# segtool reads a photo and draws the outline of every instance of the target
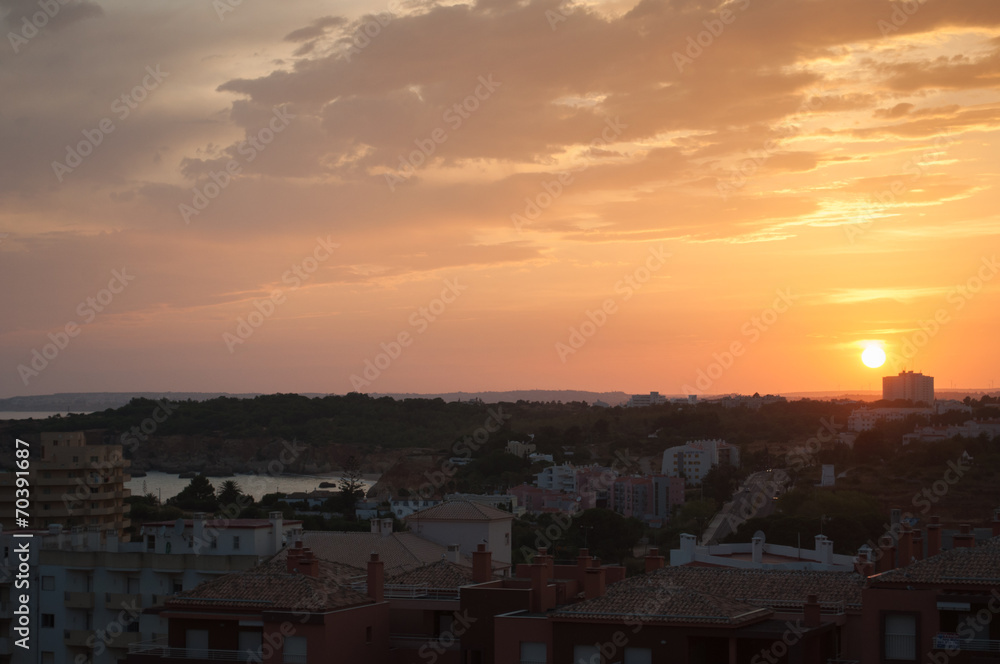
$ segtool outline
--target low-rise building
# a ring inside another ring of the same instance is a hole
[[[670,477],[683,477],[688,484],[694,486],[700,485],[703,479],[712,468],[721,464],[739,467],[740,463],[740,457],[739,448],[720,439],[691,441],[682,446],[669,448],[664,452],[661,473]]]
[[[640,394],[632,395],[625,405],[627,407],[643,407],[666,404],[667,398],[658,392],[654,391],[646,395]]]

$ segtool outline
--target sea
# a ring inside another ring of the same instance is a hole
[[[329,482],[335,484],[341,479],[341,475],[336,473],[319,475],[298,475],[286,474],[275,476],[264,474],[237,474],[232,477],[218,478],[209,478],[217,490],[226,479],[236,480],[243,492],[258,500],[268,493],[281,492],[289,493],[298,492],[307,492],[318,489],[321,482]],[[155,494],[162,501],[177,495],[190,483],[190,479],[179,478],[177,474],[150,470],[145,477],[135,477],[125,484],[126,488],[130,489],[133,495]],[[65,416],[67,412],[48,412],[0,411],[0,420],[43,419],[57,414]],[[366,478],[362,481],[365,492],[374,485],[376,480]],[[326,489],[335,491],[336,487]],[[190,469],[195,472],[199,469]]]
[[[255,500],[259,500],[267,493],[283,492],[287,493],[312,491],[318,489],[321,482],[337,483],[341,478],[341,474],[305,475],[286,474],[274,476],[263,474],[236,474],[230,477],[208,477],[217,492],[223,481],[234,480],[239,484],[244,493],[252,496]],[[133,495],[144,495],[148,493],[158,496],[161,502],[177,495],[191,482],[190,478],[179,478],[177,474],[157,471],[149,471],[146,476],[133,478],[124,485],[130,489]],[[375,484],[375,480],[365,478],[363,482],[365,492]],[[323,490],[337,491],[335,486]]]

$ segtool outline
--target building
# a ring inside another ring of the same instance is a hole
[[[443,501],[430,499],[394,499],[390,501],[390,507],[392,512],[396,518],[401,520],[415,512],[441,503]]]
[[[866,408],[854,409],[848,417],[848,430],[854,432],[872,431],[880,422],[902,422],[908,417],[914,415],[928,417],[934,413],[933,409],[916,407],[912,408],[903,407],[899,408],[884,407],[880,408]]]
[[[684,494],[685,482],[683,478],[660,475],[651,476],[626,476],[616,478],[610,493],[609,508],[624,516],[637,518],[651,525],[657,526],[669,521],[672,506],[684,504]]]
[[[32,563],[31,616],[33,650],[14,649],[10,664],[79,664],[82,660],[94,664],[114,664],[125,657],[129,645],[160,638],[167,633],[167,623],[154,609],[162,606],[167,599],[195,588],[201,583],[235,571],[252,568],[281,549],[287,539],[302,529],[299,521],[283,521],[279,511],[269,519],[197,520],[145,524],[140,542],[119,542],[113,531],[101,531],[98,526],[78,526],[66,533],[58,523],[34,534],[31,545],[36,557]],[[10,608],[12,590],[9,583],[0,582],[0,608]],[[6,530],[0,536],[10,565],[16,540]],[[0,629],[6,635],[12,632],[3,625],[4,612],[0,610]]]
[[[376,554],[372,554],[365,570],[320,560],[298,542],[286,555],[245,571],[225,575],[169,599],[158,612],[169,623],[164,640],[131,644],[127,660],[128,664],[206,664],[220,660],[293,664],[319,664],[331,661],[331,655],[335,653],[337,661],[362,661],[374,664],[390,664],[389,605],[382,593],[384,569]],[[353,589],[350,583],[360,577],[367,577],[370,591],[363,593]]]
[[[994,538],[975,548],[971,536],[955,540],[955,548],[912,563],[903,568],[888,570],[870,577],[862,593],[863,615],[863,662],[914,661],[947,662],[955,664],[996,663],[1000,649],[1000,620],[995,619],[1000,610],[1000,574],[997,569],[1000,558],[1000,521],[994,519]]]
[[[131,462],[123,458],[121,444],[88,444],[84,432],[48,432],[41,434],[41,458],[31,458],[29,481],[32,488],[32,508],[29,512],[29,528],[44,529],[51,524],[60,524],[66,528],[95,526],[101,531],[112,531],[120,542],[129,540],[126,530],[130,525],[128,514],[130,507],[123,500],[132,494],[123,486],[130,478],[128,471]],[[15,472],[0,472],[0,524],[8,530],[15,526]]]
[[[889,376],[883,377],[883,399],[888,401],[901,400],[909,400],[915,403],[920,402],[933,406],[934,400],[934,388],[933,377],[910,371],[902,371],[896,376]]]
[[[580,511],[580,500],[575,495],[557,490],[540,488],[532,485],[523,484],[510,488],[509,493],[517,502],[520,509],[529,514],[556,513],[574,514]]]
[[[766,570],[794,570],[834,572],[853,572],[856,568],[858,557],[833,553],[833,542],[822,535],[816,535],[814,549],[768,544],[763,533],[759,531],[750,543],[736,543],[696,546],[696,536],[682,533],[679,549],[670,550],[670,566],[695,565],[705,567],[717,567]]]
[[[517,500],[514,496],[507,494],[480,494],[454,493],[445,495],[445,501],[470,501],[490,506],[508,512],[515,513],[517,509]]]
[[[406,518],[406,522],[415,535],[444,546],[457,545],[460,553],[470,558],[480,543],[485,543],[492,554],[492,559],[495,564],[510,566],[511,562],[511,534],[513,514],[481,503],[463,500],[454,500],[415,513]]]
[[[625,405],[627,407],[644,407],[657,405],[661,405],[667,403],[667,398],[655,391],[650,393],[647,395],[632,395]]]
[[[621,662],[649,664],[663,662],[744,664],[752,662],[823,664],[836,659],[857,659],[861,644],[852,637],[860,622],[862,578],[853,573],[809,572],[765,572],[758,570],[685,567],[663,567],[663,560],[654,549],[646,558],[646,574],[622,579],[612,567],[595,567],[582,550],[578,576],[572,578],[557,564],[552,572],[548,561],[518,568],[518,576],[531,576],[529,607],[515,608],[512,596],[504,612],[494,612],[492,641],[478,640],[481,644],[491,643],[493,657],[476,660],[489,664],[522,664],[526,662]],[[499,588],[482,584],[463,588],[463,605],[485,617],[499,601]],[[477,641],[463,639],[463,648],[474,648]]]
[[[748,396],[744,395],[723,396],[718,402],[725,408],[747,408],[753,410],[759,410],[762,406],[777,403],[784,403],[788,401],[784,396],[767,394],[763,396],[757,394]]]
[[[577,493],[577,470],[572,464],[567,463],[563,464],[551,466],[544,468],[541,472],[536,475],[536,487],[543,489],[561,491],[573,494]]]
[[[740,464],[740,456],[738,447],[731,445],[720,439],[691,441],[684,445],[668,449],[664,452],[661,473],[669,477],[683,477],[688,484],[695,486],[699,485],[712,467],[728,464],[737,468]]]
[[[537,447],[534,443],[529,443],[518,441],[508,441],[505,448],[506,453],[514,455],[524,459],[536,451]]]

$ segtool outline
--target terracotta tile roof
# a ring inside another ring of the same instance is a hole
[[[455,500],[445,502],[438,505],[421,510],[408,516],[405,520],[423,520],[466,521],[494,521],[504,519],[513,519],[513,514],[488,505],[466,500]]]
[[[657,621],[691,624],[723,624],[737,626],[766,619],[774,615],[771,610],[732,599],[670,584],[668,579],[654,575],[647,575],[626,580],[610,586],[604,596],[584,601],[556,611],[553,617],[610,619],[620,621],[629,616],[644,617]]]
[[[804,603],[808,595],[815,594],[821,604],[831,604],[842,603],[847,606],[859,607],[861,603],[861,592],[864,582],[861,576],[852,572],[836,572],[793,570],[767,570],[707,567],[678,566],[666,567],[656,571],[653,576],[663,577],[662,583],[692,588],[702,592],[728,597],[760,606],[778,607],[783,605]]]
[[[922,583],[940,585],[971,585],[1000,586],[1000,537],[994,537],[980,546],[969,548],[955,548],[932,557],[913,563],[906,567],[892,570],[870,577],[868,585],[877,586],[889,583],[907,584]]]
[[[339,563],[366,570],[368,561],[372,552],[378,553],[384,564],[385,572],[387,576],[441,560],[447,553],[447,548],[407,532],[384,535],[377,533],[318,531],[308,531],[301,534],[304,546],[310,548],[320,560]],[[463,556],[459,565],[471,568],[471,561]],[[278,556],[284,559],[285,553],[281,552]]]
[[[472,568],[465,567],[446,560],[439,561],[389,576],[385,580],[385,584],[424,586],[428,588],[447,589],[457,588],[472,583]]]
[[[164,602],[167,610],[194,607],[215,607],[219,608],[268,611],[285,610],[324,611],[371,603],[371,599],[343,584],[351,577],[364,573],[360,569],[319,561],[320,576],[315,577],[287,572],[285,559],[274,558],[270,561],[245,571],[229,574],[203,583],[195,588]]]
[[[556,612],[556,616],[577,617],[594,616],[618,619],[628,615],[647,615],[674,622],[711,623],[737,625],[760,620],[772,614],[772,609],[796,608],[805,602],[808,595],[815,594],[821,604],[842,604],[849,607],[860,607],[863,579],[855,573],[710,568],[682,566],[663,568],[649,574],[629,578],[609,586],[605,596],[569,606]]]

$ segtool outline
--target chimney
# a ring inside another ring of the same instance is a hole
[[[816,594],[811,594],[807,596],[807,602],[803,605],[804,621],[805,626],[811,628],[820,626],[821,620],[821,608]]]
[[[383,537],[387,537],[392,535],[393,531],[393,520],[390,516],[389,518],[381,518],[381,533]]]
[[[897,567],[903,567],[908,566],[912,561],[912,531],[909,525],[904,523],[898,541],[898,546]]]
[[[193,533],[194,549],[197,553],[203,547],[207,548],[207,543],[205,540],[206,513],[202,512],[197,512],[193,514]]]
[[[283,515],[281,511],[269,512],[268,517],[272,527],[272,554],[281,550],[283,546]]]
[[[585,574],[584,586],[585,590],[585,598],[589,599],[601,597],[605,594],[605,570],[602,568],[588,568]]]
[[[377,553],[372,552],[371,557],[367,565],[367,595],[376,602],[382,602],[384,597],[384,563],[380,561]]]
[[[866,544],[860,547],[858,551],[857,559],[854,566],[855,572],[864,577],[871,576],[874,572],[874,564],[871,562],[872,558],[872,549]]]
[[[995,537],[1000,536],[1000,508],[994,510],[992,525],[992,536]]]
[[[901,516],[902,512],[900,508],[892,508],[890,514],[890,524],[894,532],[897,532],[901,522]]]
[[[965,523],[960,525],[960,533],[953,536],[953,548],[971,548],[975,546],[975,537],[971,530],[970,524]]]
[[[818,535],[814,537],[815,547],[816,561],[822,564],[832,564],[832,544],[825,535]]]
[[[581,548],[578,553],[577,564],[578,569],[582,576],[583,571],[590,567],[590,560],[589,549],[585,548]]]
[[[651,548],[645,558],[645,571],[647,574],[656,570],[664,567],[665,559],[664,557],[659,555],[659,548]]]
[[[762,564],[764,537],[753,537],[751,541],[752,549],[752,563]]]
[[[535,562],[545,565],[546,575],[546,579],[550,579],[554,577],[554,557],[548,554],[548,549],[544,547],[539,549],[539,553],[535,558],[534,562]]]
[[[895,565],[894,558],[895,548],[893,544],[892,536],[884,535],[879,540],[880,555],[876,565],[876,571],[879,573],[894,569]]]
[[[372,534],[376,534],[380,533],[381,529],[381,523],[380,519],[376,518],[372,518],[370,521],[370,531]]]
[[[923,535],[920,530],[914,530],[912,533],[912,541],[911,554],[914,560],[918,561],[923,559],[924,544]]]
[[[293,570],[308,576],[319,577],[319,568],[318,561],[312,552],[310,548],[303,548],[299,550],[296,565],[297,569]]]
[[[492,565],[491,552],[486,550],[486,545],[481,543],[473,553],[473,583],[480,583],[489,582],[492,578]]]
[[[927,556],[930,557],[937,555],[941,552],[942,533],[941,530],[940,517],[935,515],[931,517],[930,523],[927,526]]]
[[[458,564],[461,558],[460,547],[458,544],[449,544],[447,547],[447,552],[446,559],[450,562]]]
[[[539,613],[545,610],[543,594],[547,585],[546,574],[547,572],[545,564],[535,562],[531,564],[530,568],[531,580],[531,608],[532,612]]]
[[[683,533],[680,536],[680,548],[681,554],[679,564],[683,565],[695,561],[696,536],[691,534]]]

